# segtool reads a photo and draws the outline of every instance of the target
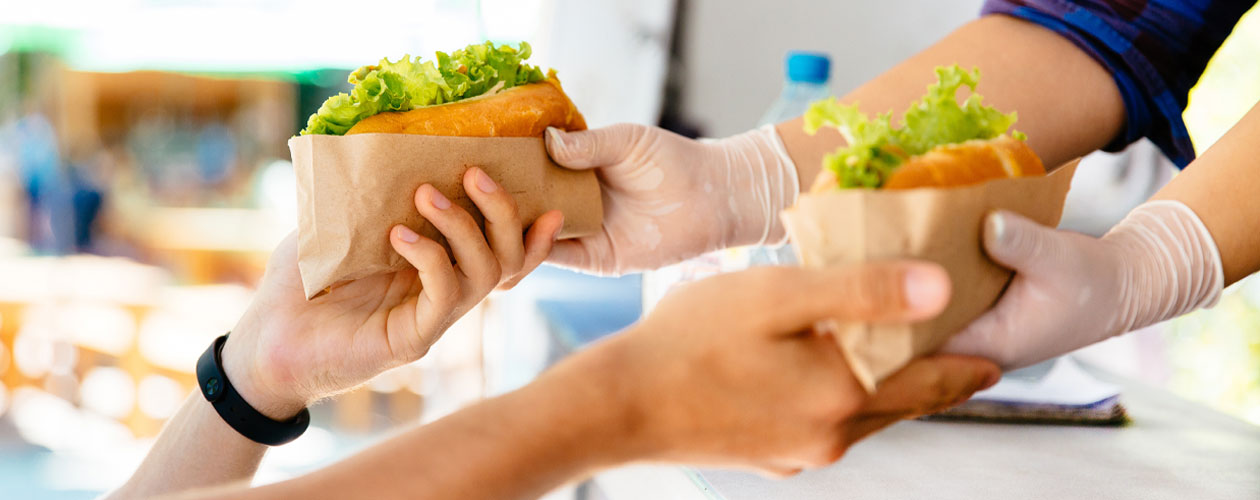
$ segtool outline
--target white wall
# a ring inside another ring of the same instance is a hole
[[[745,0],[688,0],[683,43],[686,82],[683,97],[683,115],[702,127],[706,135],[720,137],[751,128],[777,96],[783,81],[783,58],[787,50],[800,49],[829,52],[832,57],[832,90],[841,95],[934,42],[962,24],[977,17],[982,0],[898,0],[878,1],[840,0],[791,0],[769,1]]]
[[[632,122],[653,125],[657,123],[661,105],[675,0],[548,0],[543,4],[554,14],[546,17],[534,44],[537,64],[556,68],[567,93],[582,112],[591,128],[621,122]],[[495,0],[495,2],[510,2],[515,0]]]

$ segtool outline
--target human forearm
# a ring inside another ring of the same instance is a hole
[[[591,474],[598,469],[634,460],[647,460],[747,467],[782,475],[835,461],[855,440],[902,417],[941,408],[997,380],[997,368],[984,360],[948,356],[919,359],[884,383],[891,392],[869,397],[849,372],[832,338],[803,333],[820,320],[905,322],[920,320],[941,311],[948,299],[949,285],[946,272],[933,264],[891,261],[860,267],[812,271],[783,267],[768,267],[720,276],[684,287],[665,299],[644,321],[565,360],[522,390],[469,407],[429,425],[405,432],[343,462],[293,480],[248,490],[239,485],[183,495],[180,500],[215,498],[533,498],[565,482]]]
[[[146,498],[169,493],[251,479],[265,451],[265,446],[247,439],[228,426],[199,392],[194,392],[187,399],[179,411],[168,423],[141,465],[126,484],[110,494],[106,498]]]
[[[247,480],[252,478],[267,447],[245,437],[228,425],[201,393],[195,390],[186,400],[178,413],[169,421],[143,462],[126,484],[111,496],[118,498],[144,497]],[[261,378],[257,365],[242,355],[241,342],[250,338],[259,324],[254,314],[248,312],[237,325],[222,352],[223,369],[234,389],[252,406],[268,417],[278,421],[289,419],[306,405],[300,398],[280,396],[261,389],[257,383]]]
[[[841,98],[843,102],[857,103],[864,112],[871,114],[893,111],[895,117],[920,95],[933,78],[935,66],[958,64],[966,68],[978,67],[984,76],[977,89],[987,104],[1003,110],[1015,110],[1020,114],[1016,128],[1029,136],[1028,143],[1048,165],[1056,165],[1104,146],[1121,131],[1125,118],[1122,98],[1110,74],[1090,56],[1059,35],[1039,26],[1004,16],[996,15],[982,18],[963,26],[936,44],[901,63]],[[837,131],[826,129],[811,137],[803,132],[801,118],[779,124],[778,131],[798,171],[802,189],[807,189],[820,170],[822,157],[844,143]]]
[[[1260,105],[1255,105],[1247,115],[1213,146],[1152,198],[1181,201],[1195,212],[1211,234],[1220,253],[1225,286],[1235,282],[1260,269],[1260,232],[1256,231],[1260,215],[1260,139]]]
[[[611,350],[599,345],[591,352],[575,358],[544,374],[538,381],[516,392],[479,403],[423,427],[410,430],[360,454],[313,474],[256,490],[258,497],[285,496],[304,498],[432,498],[491,499],[534,498],[566,482],[635,455],[627,430],[629,426],[618,400],[617,361]]]

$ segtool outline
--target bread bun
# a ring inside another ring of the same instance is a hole
[[[924,154],[913,157],[895,169],[883,185],[883,189],[906,189],[922,187],[945,187],[975,184],[998,178],[1045,175],[1046,171],[1040,159],[1023,141],[1005,135],[989,140],[971,140],[963,143],[939,146]]]
[[[404,112],[389,112],[373,115],[355,124],[346,134],[387,133],[446,136],[483,137],[528,137],[541,136],[547,127],[552,126],[569,131],[586,130],[585,120],[564,92],[556,78],[511,88],[493,95],[477,97],[451,103],[424,107]]]

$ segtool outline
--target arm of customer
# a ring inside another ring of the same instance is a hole
[[[724,275],[688,285],[669,296],[643,321],[561,362],[525,388],[466,408],[431,424],[406,431],[342,462],[294,479],[246,491],[243,486],[191,493],[179,498],[434,498],[491,499],[534,498],[560,485],[622,462],[648,460],[749,468],[778,476],[835,462],[854,442],[898,420],[942,409],[997,381],[997,367],[984,359],[943,355],[916,360],[883,383],[878,393],[870,397],[851,374],[833,338],[811,332],[813,323],[828,318],[898,322],[921,320],[936,315],[949,300],[948,276],[936,264],[895,261],[815,272],[789,268],[764,268]]]
[[[375,276],[335,286],[329,293],[307,302],[297,268],[297,240],[291,234],[274,252],[265,275],[249,307],[229,337],[222,353],[224,374],[249,405],[273,420],[285,421],[316,400],[358,386],[387,369],[419,359],[450,325],[502,283],[511,283],[543,262],[563,221],[559,211],[542,215],[524,236],[513,198],[476,167],[464,174],[464,188],[486,219],[484,236],[472,216],[427,184],[415,191],[415,205],[420,214],[448,238],[455,262],[441,245],[399,225],[388,234],[394,249],[416,268]],[[135,474],[110,498],[138,498],[251,478],[266,448],[246,438],[228,426],[199,391],[194,393],[166,426]]]

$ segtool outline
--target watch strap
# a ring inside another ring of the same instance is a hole
[[[273,420],[254,409],[236,390],[222,369],[221,352],[229,335],[226,334],[217,338],[201,356],[198,361],[196,371],[199,389],[205,398],[229,426],[245,437],[261,444],[273,446],[281,445],[292,441],[304,433],[310,422],[309,410],[304,408],[294,417],[284,421]]]

